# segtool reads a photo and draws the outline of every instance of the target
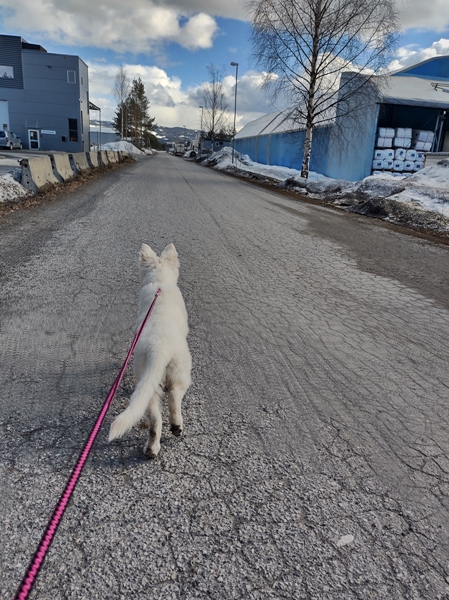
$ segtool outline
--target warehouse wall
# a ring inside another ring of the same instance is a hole
[[[372,166],[374,145],[376,136],[379,106],[373,99],[371,106],[366,106],[362,117],[355,122],[350,116],[338,117],[338,126],[333,127],[329,142],[327,169],[324,174],[331,178],[342,179],[349,181],[358,181],[371,174]]]
[[[242,154],[248,155],[252,160],[261,164],[284,166],[290,168],[300,170],[302,164],[305,133],[304,131],[276,133],[266,135],[254,136],[246,138],[239,138],[235,140],[235,149]],[[311,157],[310,170],[324,174],[327,167],[327,150],[331,133],[331,128],[328,127],[315,130],[312,146],[312,153]]]

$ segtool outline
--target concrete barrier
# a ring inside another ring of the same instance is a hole
[[[98,168],[100,165],[99,161],[98,152],[87,152],[86,155],[89,165],[90,163],[91,168]]]
[[[41,156],[43,157],[36,158],[22,159],[21,163],[22,169],[22,185],[26,188],[36,193],[44,190],[51,185],[59,183],[53,172],[51,160],[49,156]]]
[[[103,166],[107,166],[109,163],[109,162],[106,151],[99,151],[99,156],[100,162]]]
[[[59,182],[65,182],[70,180],[74,178],[75,174],[70,164],[68,154],[64,153],[56,154],[49,155],[52,167],[53,173]]]
[[[86,153],[82,152],[78,153],[76,153],[69,155],[69,157],[71,156],[76,168],[79,172],[85,171],[91,169],[91,167],[88,162],[87,158]]]
[[[116,153],[115,152],[111,150],[107,150],[106,152],[108,159],[110,163],[116,163],[117,161]]]

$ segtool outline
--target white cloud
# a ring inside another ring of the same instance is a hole
[[[150,115],[155,117],[158,124],[168,126],[178,126],[182,124],[189,128],[200,129],[201,113],[199,106],[203,104],[203,90],[206,83],[184,90],[181,79],[177,77],[169,77],[165,71],[155,66],[146,66],[138,64],[123,64],[124,68],[130,80],[140,77],[145,87],[146,94],[150,102]],[[275,109],[269,105],[265,95],[259,90],[263,79],[263,74],[251,70],[238,79],[237,111],[236,128],[239,129],[252,120]],[[119,68],[119,64],[105,64],[101,62],[89,62],[89,79],[90,97],[93,103],[102,108],[102,119],[111,120],[114,116],[117,103],[113,95],[114,81]],[[235,91],[235,75],[229,75],[223,78],[223,88],[228,106],[230,123],[233,123]]]
[[[426,2],[422,0],[407,0],[406,2],[397,0],[397,6],[401,24],[403,29],[408,29],[412,28],[432,30],[438,32],[443,32],[449,25],[449,2],[446,0],[433,0]]]
[[[22,35],[37,33],[56,43],[67,45],[93,46],[118,52],[148,53],[163,42],[175,42],[191,50],[211,47],[218,27],[214,18],[205,12],[194,12],[187,6],[178,7],[174,3],[171,7],[168,2],[161,3],[156,0],[108,0],[108,4],[83,0],[43,0],[39,2],[35,0],[2,0],[0,11],[5,28],[21,32]]]
[[[438,41],[433,43],[429,48],[418,48],[414,45],[401,47],[398,52],[398,58],[389,65],[389,70],[394,71],[413,65],[437,56],[449,55],[449,39],[442,38]]]

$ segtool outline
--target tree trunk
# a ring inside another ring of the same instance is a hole
[[[306,133],[304,143],[304,150],[302,166],[301,171],[301,177],[307,179],[309,174],[309,170],[311,153],[312,142],[313,132],[313,127],[309,123],[306,129]]]

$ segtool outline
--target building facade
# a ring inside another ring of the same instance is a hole
[[[22,139],[23,147],[33,150],[47,150],[69,152],[83,152],[90,150],[89,127],[88,67],[79,57],[49,53],[41,46],[29,43],[18,36],[0,35],[0,127],[15,132]]]

